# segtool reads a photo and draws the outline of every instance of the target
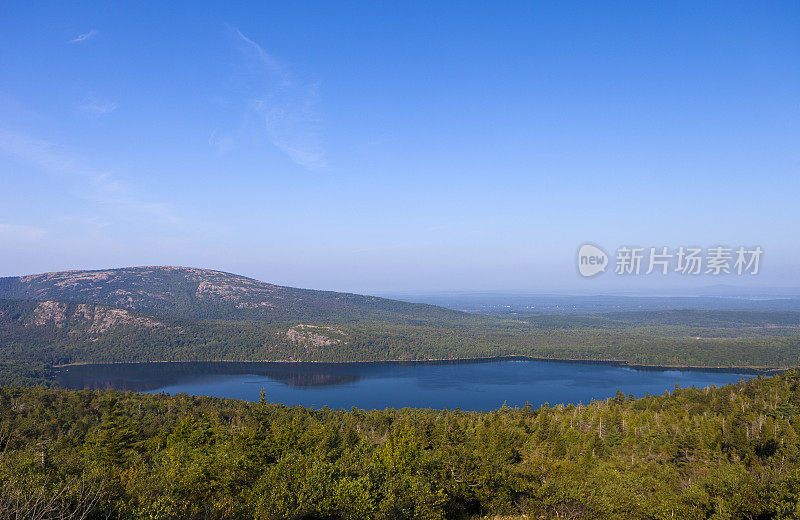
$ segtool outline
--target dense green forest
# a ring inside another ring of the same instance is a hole
[[[368,361],[450,359],[520,355],[534,357],[616,361],[637,364],[775,368],[800,365],[800,313],[787,310],[662,310],[548,314],[525,311],[483,315],[364,296],[286,288],[219,272],[185,268],[130,268],[117,270],[56,273],[0,279],[0,518],[240,519],[477,518],[495,515],[530,518],[800,518],[800,452],[799,448],[800,376],[796,371],[715,389],[677,389],[671,394],[634,399],[621,392],[611,399],[586,405],[496,410],[488,413],[427,410],[314,410],[271,403],[267,395],[258,403],[200,397],[47,389],[59,364],[134,361]]]
[[[34,315],[38,302],[0,301],[0,343],[0,373],[7,382],[40,381],[48,366],[84,362],[257,360],[272,361],[370,361],[448,359],[519,355],[555,359],[617,360],[643,365],[688,365],[718,367],[788,367],[800,364],[800,337],[798,329],[781,323],[765,325],[763,320],[783,321],[781,317],[757,317],[760,321],[754,326],[748,323],[757,318],[746,312],[731,317],[702,315],[696,318],[704,323],[713,318],[714,326],[692,325],[692,315],[684,316],[689,325],[664,324],[666,317],[660,314],[646,319],[640,316],[529,316],[526,320],[471,316],[456,323],[359,321],[333,325],[212,320],[192,321],[133,315],[138,320],[159,320],[157,327],[136,321],[119,323],[101,332],[93,331],[89,322],[72,312],[80,304],[64,303],[66,319],[60,324],[50,321],[36,323]],[[109,310],[98,306],[95,315]]]
[[[681,312],[685,325],[674,325],[674,317],[660,313],[654,315],[530,316],[520,319],[475,316],[459,319],[458,323],[375,321],[369,320],[311,325],[294,322],[269,322],[171,319],[134,314],[132,321],[116,323],[102,331],[92,330],[92,323],[73,313],[79,304],[63,303],[68,318],[62,322],[36,321],[37,302],[0,300],[0,373],[4,382],[42,382],[48,366],[82,362],[255,360],[276,361],[370,361],[448,359],[518,355],[554,359],[615,360],[644,365],[686,365],[720,367],[787,367],[800,365],[800,328],[784,324],[794,317],[744,312],[728,316],[700,311]],[[116,309],[96,306],[95,315]]]
[[[282,287],[231,274],[192,268],[147,267],[91,271],[73,271],[0,279],[0,381],[6,384],[47,384],[53,366],[72,363],[152,361],[364,361],[455,359],[503,356],[614,361],[645,365],[778,368],[800,366],[800,312],[741,310],[660,310],[574,314],[544,314],[526,311],[482,315],[367,296]]]
[[[620,392],[616,397],[586,405],[496,410],[488,413],[410,409],[380,411],[312,409],[271,404],[267,395],[255,403],[202,397],[12,388],[0,388],[0,518],[54,518],[209,519],[337,519],[472,518],[497,515],[525,518],[620,519],[769,519],[800,518],[800,374],[793,372],[712,389],[677,389],[669,394],[633,399]]]

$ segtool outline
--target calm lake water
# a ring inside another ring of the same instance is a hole
[[[504,405],[521,406],[529,402],[535,407],[544,403],[584,403],[613,396],[619,388],[638,397],[648,394],[660,394],[675,387],[723,385],[753,376],[734,373],[688,370],[643,370],[611,365],[523,360],[498,360],[478,362],[430,363],[165,363],[72,366],[62,369],[57,376],[59,384],[72,389],[91,388],[129,390],[140,392],[177,394],[183,393],[250,400],[257,400],[263,388],[270,402],[317,407],[380,409],[389,407],[460,408],[466,410],[490,410]]]

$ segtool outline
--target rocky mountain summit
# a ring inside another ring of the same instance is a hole
[[[415,304],[362,295],[292,288],[267,283],[243,276],[218,271],[188,267],[159,266],[155,267],[134,267],[89,271],[63,271],[15,277],[0,278],[0,298],[18,300],[65,301],[92,303],[160,316],[177,318],[258,321],[329,320],[375,318],[451,317],[460,313],[429,305]]]

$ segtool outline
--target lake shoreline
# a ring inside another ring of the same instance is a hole
[[[278,364],[329,364],[336,365],[359,364],[398,364],[402,365],[425,364],[461,364],[506,361],[532,361],[594,365],[605,365],[638,370],[669,371],[673,370],[686,371],[699,371],[723,373],[737,373],[749,375],[774,375],[788,371],[791,368],[748,366],[734,366],[720,367],[693,365],[666,365],[633,363],[623,360],[617,360],[609,359],[605,360],[564,358],[550,358],[521,355],[501,355],[464,358],[449,358],[414,360],[378,360],[344,361],[337,362],[331,361],[266,360],[232,360],[228,359],[199,361],[195,360],[118,361],[102,362],[81,362],[53,365],[54,369],[63,369],[71,366],[141,364],[217,363],[242,364],[269,363]]]

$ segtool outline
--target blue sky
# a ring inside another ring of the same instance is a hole
[[[797,287],[800,272],[800,4],[795,2],[529,3],[400,2],[160,3],[53,3],[5,2],[0,9],[0,177],[5,190],[0,212],[0,275],[132,265],[188,265],[220,269],[286,285],[365,292],[461,289],[543,291],[736,284]],[[575,250],[586,241],[604,246],[761,245],[766,253],[759,276],[718,279],[679,277],[585,280],[576,275]]]

